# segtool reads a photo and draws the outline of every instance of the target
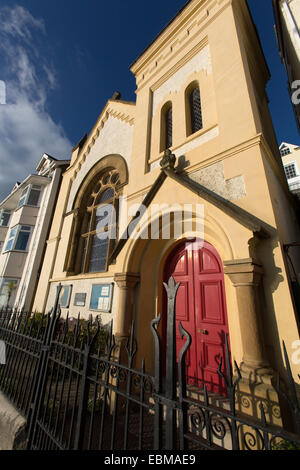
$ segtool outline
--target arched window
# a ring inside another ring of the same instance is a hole
[[[161,146],[160,151],[162,152],[167,149],[173,146],[173,125],[172,106],[172,102],[167,102],[162,109],[161,116]]]
[[[81,208],[81,229],[78,250],[78,255],[77,272],[85,273],[90,272],[102,272],[107,270],[109,254],[113,248],[117,238],[118,200],[117,188],[119,180],[119,174],[115,169],[102,174],[99,178],[94,179],[94,186],[89,195],[84,199],[86,201],[86,207]]]
[[[166,135],[166,148],[170,148],[172,146],[173,134],[173,129],[172,110],[172,106],[170,106],[166,112],[165,115]]]
[[[194,133],[203,128],[203,122],[202,115],[201,102],[200,89],[198,83],[197,83],[187,89],[187,104],[189,112],[187,118],[188,130],[187,134],[189,135]]]

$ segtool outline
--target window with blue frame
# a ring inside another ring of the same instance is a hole
[[[11,211],[6,209],[2,209],[1,211],[0,209],[0,226],[4,227],[8,227],[11,215]]]
[[[17,226],[13,228],[10,231],[7,243],[5,249],[5,251],[8,251],[12,249],[14,242],[18,227]]]
[[[27,251],[29,239],[30,237],[32,227],[30,226],[18,225],[11,229],[8,238],[4,251],[14,251],[12,250],[21,251]]]
[[[18,204],[17,208],[22,207],[20,206],[27,205],[36,207],[39,205],[41,190],[41,186],[33,185],[28,185],[22,192]]]
[[[69,307],[72,290],[72,285],[67,285],[69,286],[63,286],[61,292],[60,296],[60,300],[59,302],[61,307],[66,308],[68,308]]]

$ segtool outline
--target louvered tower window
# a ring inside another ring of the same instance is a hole
[[[190,115],[191,123],[191,133],[194,133],[203,128],[202,111],[201,106],[201,102],[200,91],[199,86],[196,86],[191,92],[189,96]]]

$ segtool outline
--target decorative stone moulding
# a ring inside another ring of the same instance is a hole
[[[200,135],[190,140],[186,143],[172,150],[178,159],[181,156],[207,142],[219,136],[219,128],[217,125],[205,131],[201,130]],[[148,161],[149,167],[149,171],[151,171],[158,167],[159,167],[161,155],[155,159]]]
[[[185,84],[188,77],[193,73],[198,73],[201,71],[205,71],[207,75],[210,75],[212,71],[211,58],[210,49],[208,44],[207,44],[199,50],[196,54],[183,64],[173,73],[171,77],[167,78],[160,86],[153,90],[153,116],[158,107],[163,101],[168,94],[180,91],[181,87]]]
[[[96,141],[100,135],[101,131],[104,127],[104,125],[110,117],[112,117],[121,121],[125,122],[131,126],[134,124],[134,118],[127,114],[116,111],[110,108],[109,107],[102,119],[99,123],[97,127],[94,135],[92,136],[90,141],[80,159],[77,164],[77,168],[74,171],[74,177],[72,180],[76,179],[77,175],[90,152],[94,145],[95,145]]]
[[[159,56],[158,57],[154,57],[152,62],[144,68],[144,70],[142,66],[140,71],[136,71],[133,66],[133,73],[137,74],[137,85],[139,86],[143,84],[150,76],[153,71],[163,62],[169,60],[171,55],[177,52],[179,47],[184,47],[184,43],[190,41],[192,36],[197,34],[201,35],[201,30],[203,27],[203,22],[209,18],[211,12],[207,9],[199,14],[199,18],[195,18],[193,15],[186,21],[186,25],[183,27],[181,32],[178,32],[178,36],[175,41],[170,44],[174,36],[175,35],[171,34],[171,39],[165,39],[165,44]]]

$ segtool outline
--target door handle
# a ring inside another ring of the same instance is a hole
[[[198,329],[197,332],[200,333],[205,334],[203,335],[208,335],[209,334],[208,330],[204,329]]]

